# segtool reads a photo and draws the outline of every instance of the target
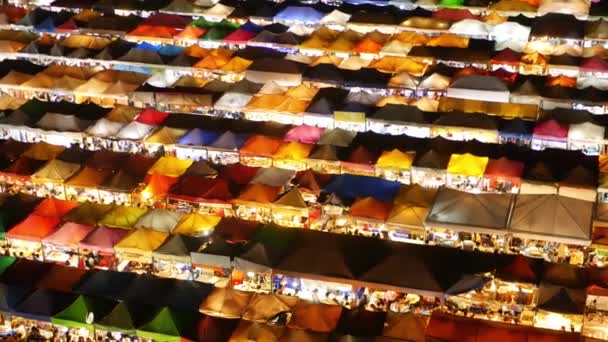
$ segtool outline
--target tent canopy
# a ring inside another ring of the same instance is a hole
[[[350,215],[356,217],[373,219],[382,221],[386,220],[392,208],[392,202],[382,202],[377,200],[372,197],[364,197],[366,198],[361,198],[355,201],[355,203],[351,206]]]
[[[292,316],[288,326],[294,329],[303,329],[317,332],[328,333],[334,331],[338,324],[343,309],[342,306],[323,304],[311,303],[299,300],[292,310]]]
[[[222,288],[216,287],[201,304],[199,310],[202,313],[211,316],[226,318],[240,318],[243,310],[249,302],[252,296],[252,293],[235,290],[228,288]]]
[[[487,157],[480,157],[467,153],[463,154],[452,154],[448,163],[447,172],[452,174],[473,177],[480,177],[484,174],[489,158]]]
[[[74,301],[75,295],[62,292],[44,289],[38,289],[32,293],[22,302],[18,305],[14,312],[18,316],[44,322],[50,322],[52,316],[58,313]]]
[[[376,163],[376,167],[387,168],[392,168],[406,170],[410,168],[412,164],[415,156],[411,153],[405,153],[397,149],[394,149],[389,151],[383,151],[379,158],[377,159]]]
[[[178,312],[168,307],[163,307],[154,315],[152,319],[137,328],[137,335],[155,340],[162,341],[173,342],[171,341],[179,342],[183,341],[182,336],[189,333],[186,330],[194,331],[196,329],[190,329],[196,322],[196,315]]]
[[[593,202],[586,201],[552,194],[554,195],[518,195],[515,204],[512,215],[510,227],[514,234],[532,238],[577,244],[588,244],[591,240],[591,222],[593,207]]]
[[[155,250],[153,254],[155,258],[166,259],[185,260],[190,261],[190,253],[199,249],[205,241],[205,239],[183,235],[172,235],[164,244]]]
[[[523,162],[511,160],[505,157],[502,157],[498,159],[490,159],[487,164],[484,173],[484,177],[501,178],[521,178],[523,174],[524,166]]]
[[[114,246],[126,236],[130,232],[124,229],[103,227],[99,227],[85,238],[79,242],[79,249],[83,249],[97,250],[102,251],[108,253],[114,253]]]
[[[58,217],[48,217],[32,214],[8,231],[6,235],[8,239],[19,239],[39,242],[44,238],[54,232],[56,227],[60,221]]]
[[[114,247],[117,252],[127,252],[147,255],[151,255],[153,251],[160,247],[165,240],[169,237],[169,233],[146,229],[136,229],[114,246]]]
[[[183,216],[174,228],[172,232],[174,234],[181,234],[193,236],[199,236],[209,234],[213,229],[221,221],[221,217],[214,215],[207,215],[196,213],[191,213]]]
[[[134,226],[134,228],[147,228],[157,230],[163,232],[170,232],[177,224],[181,218],[184,214],[181,212],[174,211],[170,211],[165,209],[153,209],[146,212],[143,216],[142,215]]]
[[[79,329],[80,327],[89,330],[92,334],[94,327],[91,318],[95,319],[96,318],[103,317],[116,304],[111,301],[98,298],[94,298],[82,295],[79,295],[71,304],[51,318],[51,322],[56,325]]]
[[[468,228],[487,229],[490,233],[495,233],[502,229],[506,228],[512,199],[512,195],[494,194],[476,194],[445,188],[441,188],[437,193],[433,204],[425,221],[426,227],[444,227],[449,226],[466,230]]]
[[[116,206],[111,210],[104,215],[102,219],[98,223],[99,225],[113,227],[128,228],[132,227],[139,219],[142,216],[147,212],[146,208],[131,207],[123,206]]]
[[[49,182],[64,182],[81,168],[79,164],[65,162],[58,159],[54,159],[49,161],[45,166],[32,175],[32,180],[36,182],[44,183]]]
[[[41,216],[52,217],[56,217],[60,218],[67,213],[78,206],[77,202],[61,200],[53,197],[47,197],[34,209],[33,213]]]
[[[66,222],[56,231],[42,240],[43,243],[57,245],[64,245],[66,246],[77,247],[79,242],[87,236],[94,229],[93,226],[87,225],[83,225],[71,222]]]

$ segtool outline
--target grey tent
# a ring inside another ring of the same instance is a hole
[[[537,307],[544,310],[568,314],[584,314],[585,302],[586,294],[584,289],[569,289],[564,287],[547,285],[543,284],[539,289],[538,294],[538,303]]]
[[[472,230],[492,234],[501,233],[506,231],[512,198],[510,194],[476,194],[445,188],[441,188],[437,193],[433,204],[425,220],[425,226],[430,227],[449,227],[458,230]]]
[[[594,202],[586,201],[552,194],[544,195],[519,195],[516,200],[509,228],[513,234],[528,238],[553,241],[572,244],[586,245],[591,242],[591,227]]]
[[[509,102],[510,93],[508,88],[500,79],[495,76],[475,75],[467,75],[469,76],[458,77],[448,88],[447,93],[448,97],[483,101],[500,102],[504,103]]]

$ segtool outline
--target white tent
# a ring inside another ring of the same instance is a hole
[[[112,121],[105,118],[100,118],[95,124],[91,126],[87,129],[86,133],[94,136],[103,137],[108,137],[116,135],[125,125],[124,123]]]
[[[142,139],[148,135],[151,131],[155,129],[155,126],[149,125],[135,121],[130,123],[121,129],[117,134],[117,138],[122,139],[128,139],[137,140]]]
[[[171,211],[163,209],[153,209],[145,213],[137,222],[134,226],[136,228],[148,228],[160,231],[167,232],[171,232],[178,223],[184,213],[175,211]]]

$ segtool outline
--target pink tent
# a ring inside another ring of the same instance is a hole
[[[597,57],[593,57],[588,59],[587,59],[580,65],[580,69],[585,72],[608,72],[608,62],[601,58]]]
[[[44,243],[56,245],[77,246],[79,242],[87,236],[90,232],[94,230],[94,227],[89,225],[84,225],[71,222],[66,222],[68,223],[63,224],[60,228],[50,235],[44,238],[42,241]]]
[[[544,137],[562,139],[567,139],[568,135],[568,129],[569,129],[568,125],[561,124],[553,119],[541,122],[540,122],[534,127],[533,134],[534,137]]]
[[[300,126],[296,126],[292,128],[288,131],[284,137],[284,141],[294,141],[309,144],[315,144],[321,137],[324,134],[325,130],[324,128],[314,127],[312,126],[302,125]]]
[[[121,229],[117,228],[99,227],[79,243],[79,248],[83,249],[83,248],[111,253],[113,253],[114,249],[113,247],[125,237],[129,232],[129,230]]]

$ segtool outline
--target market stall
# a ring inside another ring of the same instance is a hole
[[[154,313],[149,306],[125,302],[118,302],[107,314],[95,319],[94,326],[96,339],[101,339],[105,341],[123,341],[126,339],[137,340],[136,329],[147,321]]]
[[[208,215],[196,213],[190,213],[184,215],[173,229],[171,233],[174,234],[180,234],[197,237],[208,236],[210,235],[214,228],[220,221],[222,217],[215,215]]]
[[[153,258],[152,253],[169,237],[169,233],[149,229],[139,228],[133,230],[124,238],[113,247],[116,253],[117,267],[117,271],[124,271],[140,273],[152,273],[153,269]]]
[[[54,327],[58,329],[58,335],[65,339],[67,342],[74,341],[81,339],[88,339],[93,340],[95,335],[94,325],[94,321],[107,314],[112,307],[113,301],[79,295],[75,300],[61,311],[51,317],[51,321]]]
[[[446,171],[447,173],[446,185],[453,188],[466,191],[479,191],[481,187],[481,179],[484,173],[489,160],[489,157],[480,157],[467,153],[465,154],[452,154],[448,163]]]
[[[424,226],[424,221],[433,202],[436,191],[435,189],[424,188],[418,185],[403,186],[394,201],[393,207],[386,220],[386,227],[388,231],[389,239],[399,241],[414,243],[423,243],[426,239],[426,229]]]
[[[177,234],[169,237],[165,243],[154,251],[152,255],[154,263],[153,267],[155,275],[162,277],[187,280],[192,280],[192,264],[191,253],[197,251],[204,243],[206,239]]]
[[[65,183],[66,199],[83,202],[86,201],[91,201],[98,202],[100,201],[98,189],[97,187],[103,183],[113,175],[112,170],[106,169],[99,169],[86,166],[78,172]]]
[[[62,225],[53,233],[42,239],[42,244],[45,261],[59,263],[74,267],[78,265],[79,257],[78,245],[80,241],[86,238],[88,234],[94,230],[93,226],[79,224],[71,222],[67,222]]]
[[[545,284],[540,287],[538,291],[538,302],[537,306],[538,310],[535,316],[534,322],[534,326],[549,329],[576,332],[580,332],[583,324],[585,303],[585,289],[570,289],[563,287]]]
[[[65,181],[78,171],[80,168],[80,164],[65,162],[58,159],[53,159],[31,176],[35,193],[37,196],[42,197],[50,196],[65,199],[66,197],[64,185]]]
[[[193,280],[213,284],[217,287],[226,287],[230,281],[233,266],[232,261],[233,258],[240,255],[243,251],[243,245],[239,243],[230,243],[220,238],[214,238],[208,242],[197,251],[191,252]]]
[[[98,227],[85,238],[78,243],[79,257],[79,267],[86,269],[99,269],[114,270],[116,267],[116,260],[114,246],[124,238],[129,232],[128,230],[117,228]]]
[[[247,186],[234,201],[236,208],[236,216],[242,219],[263,222],[267,222],[272,219],[271,206],[278,196],[280,191],[280,187],[258,183],[254,183]]]
[[[250,293],[227,288],[215,288],[201,304],[199,310],[203,314],[216,317],[227,318],[240,318],[245,308],[250,301],[252,294]]]
[[[278,197],[278,198],[272,205],[271,211],[272,213],[272,219],[276,224],[287,227],[305,227],[310,223],[308,222],[309,216],[309,209],[298,187],[293,187],[292,189],[287,191]]]
[[[483,176],[481,191],[489,192],[510,193],[518,194],[525,163],[519,161],[511,160],[505,157],[502,157],[498,159],[490,159],[487,164]]]
[[[428,239],[438,244],[455,247],[459,247],[469,250],[479,250],[491,252],[503,250],[508,246],[506,235],[511,205],[513,198],[508,194],[476,194],[445,188],[440,188],[437,193],[432,206],[425,220],[425,225],[428,230]]]
[[[405,153],[397,149],[394,149],[390,151],[383,151],[377,161],[375,166],[376,172],[376,176],[393,181],[397,181],[404,184],[410,184],[411,178],[410,169],[414,160],[415,154],[413,153]]]
[[[213,214],[221,216],[231,216],[233,213],[231,202],[233,198],[228,182],[221,178],[212,178],[201,176],[189,175],[185,175],[172,187],[167,197],[168,205],[177,209],[199,212],[205,214]]]
[[[412,184],[419,184],[424,187],[436,188],[445,185],[447,176],[446,171],[450,157],[448,155],[431,149],[421,154],[417,154],[411,168],[411,180]]]
[[[599,339],[606,339],[608,335],[607,327],[608,297],[608,291],[604,288],[594,285],[587,287],[586,305],[584,323],[583,321],[582,335],[588,337]]]
[[[42,239],[52,234],[56,229],[61,220],[55,217],[49,217],[32,214],[5,233],[9,244],[9,251],[10,255],[21,258],[43,261],[44,257],[42,246]]]

